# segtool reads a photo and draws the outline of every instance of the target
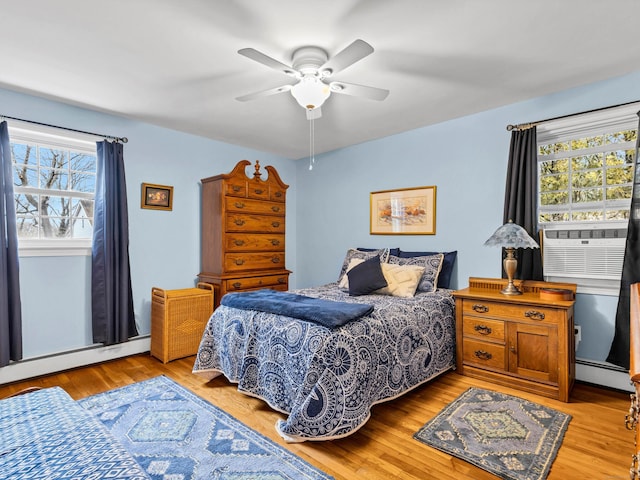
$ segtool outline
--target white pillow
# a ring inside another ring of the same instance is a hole
[[[347,274],[351,269],[365,261],[365,258],[351,258],[349,262],[345,272],[340,280],[339,284],[339,288],[349,290],[348,276]]]
[[[374,293],[402,297],[413,297],[424,272],[426,267],[415,265],[403,265],[383,263],[381,265],[383,274],[389,286],[375,291]]]

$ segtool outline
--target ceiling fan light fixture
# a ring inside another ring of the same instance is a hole
[[[329,96],[331,92],[329,86],[321,81],[316,77],[312,75],[305,75],[298,83],[291,88],[291,93],[298,103],[300,105],[307,110],[311,110],[320,107]]]

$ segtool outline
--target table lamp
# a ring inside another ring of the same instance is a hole
[[[531,238],[525,229],[509,220],[509,222],[499,227],[493,234],[484,244],[486,246],[498,246],[506,249],[507,254],[503,261],[503,266],[508,278],[508,285],[500,292],[505,295],[519,295],[523,293],[513,284],[513,277],[517,268],[517,260],[514,255],[516,248],[539,248],[537,242]]]

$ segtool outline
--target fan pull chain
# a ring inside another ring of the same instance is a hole
[[[313,118],[309,120],[310,131],[309,132],[310,142],[309,165],[309,170],[311,171],[313,170],[313,166],[315,163],[314,145],[315,141],[314,123],[314,119]]]

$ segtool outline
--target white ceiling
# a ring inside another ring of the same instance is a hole
[[[238,96],[294,82],[291,78],[236,53],[241,48],[252,47],[288,65],[294,49],[316,44],[333,56],[359,37],[373,46],[375,52],[334,76],[339,80],[389,89],[391,94],[382,102],[333,93],[322,107],[323,117],[315,121],[315,154],[625,74],[640,69],[640,50],[637,39],[640,0],[179,0],[3,0],[0,15],[0,87],[114,114],[295,159],[309,155],[309,125],[304,111],[288,92],[247,102],[234,100]],[[127,132],[104,132],[122,136]]]

